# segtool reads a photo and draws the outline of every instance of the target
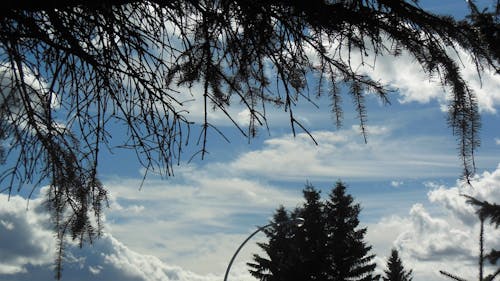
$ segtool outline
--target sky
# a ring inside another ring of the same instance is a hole
[[[256,138],[249,140],[242,136],[221,113],[211,112],[209,118],[228,136],[229,143],[214,133],[208,141],[209,154],[202,160],[197,157],[188,161],[196,146],[187,149],[179,166],[174,167],[175,176],[165,179],[151,172],[140,189],[144,170],[131,152],[116,150],[103,156],[99,173],[110,195],[110,208],[106,210],[104,235],[92,245],[81,248],[71,243],[67,246],[62,280],[206,281],[221,280],[231,257],[243,240],[259,226],[266,224],[281,204],[290,210],[302,204],[302,190],[307,182],[314,185],[325,197],[338,179],[348,185],[348,191],[361,206],[361,225],[368,228],[366,242],[373,246],[379,273],[383,270],[391,248],[398,248],[406,267],[413,269],[415,280],[447,280],[437,272],[443,270],[473,280],[477,275],[477,265],[479,224],[473,208],[465,203],[464,194],[496,202],[500,202],[500,136],[498,132],[500,101],[500,77],[486,71],[481,82],[472,66],[465,58],[462,73],[476,93],[482,117],[481,144],[476,157],[478,172],[470,186],[459,182],[462,170],[455,138],[446,124],[447,94],[440,85],[426,77],[408,56],[404,54],[397,59],[379,56],[375,69],[368,68],[359,70],[375,79],[389,83],[399,89],[391,98],[391,106],[383,105],[374,97],[368,97],[368,143],[364,142],[357,120],[348,99],[344,103],[345,116],[343,128],[335,128],[326,100],[318,100],[319,110],[308,104],[301,105],[295,112],[317,141],[316,146],[304,132],[292,136],[286,113],[270,112],[270,130],[260,130]],[[50,280],[54,275],[55,238],[49,218],[42,205],[43,198],[36,194],[29,202],[25,196],[0,194],[0,280],[12,281],[35,280]],[[239,254],[230,272],[230,280],[253,281],[245,265],[258,250],[254,242],[263,241],[265,235],[257,235]],[[421,5],[436,11],[459,15],[464,3],[458,1],[421,1]],[[499,231],[486,226],[485,249],[500,248]],[[191,120],[201,121],[199,101],[193,101],[189,106]],[[249,113],[237,106],[230,109],[243,126]],[[196,123],[192,129],[198,131]]]

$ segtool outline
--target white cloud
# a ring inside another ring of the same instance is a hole
[[[399,187],[405,183],[402,181],[391,181],[391,186],[395,187]]]
[[[468,204],[462,194],[466,194],[481,200],[496,202],[500,201],[500,166],[493,172],[485,172],[475,178],[470,186],[459,182],[453,187],[447,187],[433,183],[426,183],[426,186],[433,188],[427,195],[432,212],[419,203],[414,205],[407,216],[395,216],[382,218],[379,223],[369,226],[368,231],[368,240],[376,245],[375,250],[378,255],[388,255],[391,247],[395,247],[402,253],[404,263],[414,270],[415,280],[442,280],[438,270],[443,270],[465,278],[471,280],[477,276],[479,221],[473,207]],[[488,251],[492,248],[500,249],[500,241],[498,240],[499,230],[487,224],[485,234],[485,247]],[[491,273],[492,268],[487,268],[486,272]],[[394,241],[391,246],[388,241]]]
[[[306,133],[301,133],[296,136],[287,135],[266,140],[262,148],[244,153],[231,163],[222,165],[239,174],[246,174],[281,180],[298,180],[308,178],[321,178],[325,179],[350,178],[390,179],[397,175],[402,178],[415,177],[454,176],[461,172],[451,140],[443,137],[394,137],[389,127],[367,127],[371,135],[366,145],[356,126],[351,129],[341,130],[335,132],[325,131],[313,131],[312,134],[319,144],[317,147]],[[212,165],[220,169],[221,165]]]
[[[177,170],[176,177],[167,181],[150,179],[144,185],[143,190],[137,191],[140,180],[111,180],[107,182],[111,195],[111,204],[121,206],[121,209],[112,208],[108,212],[107,224],[110,232],[133,249],[156,256],[167,262],[181,266],[204,274],[223,271],[235,249],[256,226],[264,224],[281,203],[293,209],[300,200],[300,186],[292,190],[282,190],[257,179],[250,179],[229,175],[225,175],[223,171],[212,174],[208,171],[196,166],[185,166]],[[123,212],[133,206],[146,206],[140,213]],[[146,240],[143,232],[131,232],[130,229],[147,229],[150,234]],[[242,255],[242,259],[250,257],[250,251]],[[255,251],[254,245],[249,245],[248,249]]]
[[[352,55],[350,61],[354,68],[369,76],[374,80],[389,85],[398,89],[399,102],[404,103],[414,102],[423,103],[428,103],[435,100],[440,103],[442,110],[446,110],[446,104],[450,98],[449,94],[451,90],[445,88],[441,85],[439,77],[429,77],[422,69],[415,59],[411,57],[407,51],[403,51],[401,55],[397,57],[379,53],[375,59],[373,52],[367,57]],[[476,94],[480,112],[496,113],[496,108],[500,103],[500,92],[497,90],[500,85],[500,76],[493,70],[487,68],[479,75],[473,62],[468,54],[457,46],[457,53],[453,50],[449,49],[449,54],[459,64],[461,73],[465,81],[467,81],[470,87]],[[343,54],[344,58],[348,56],[346,49]]]
[[[53,234],[48,228],[48,215],[40,211],[41,200],[31,200],[28,211],[26,209],[27,201],[17,196],[13,196],[7,203],[7,196],[0,194],[0,221],[2,222],[0,226],[0,241],[1,245],[0,264],[0,274],[12,274],[26,271],[26,265],[35,266],[52,262],[53,260],[51,253],[55,251],[55,244],[53,240]],[[36,225],[40,227],[32,227]]]
[[[9,227],[1,229],[0,250],[0,279],[8,281],[49,280],[54,280],[53,263],[56,250],[52,226],[48,221],[48,216],[42,206],[42,199],[33,199],[30,203],[30,208],[26,210],[27,200],[15,195],[7,203],[7,196],[0,194],[0,220],[8,223]],[[154,256],[141,254],[131,250],[109,233],[104,233],[104,235],[90,246],[85,246],[81,249],[76,245],[68,244],[66,248],[63,276],[63,280],[74,281],[94,280],[155,281],[214,281],[222,279],[222,273],[216,275],[212,274],[200,275],[176,266],[170,266]],[[231,275],[240,280],[247,280],[249,274],[236,270]],[[148,229],[129,229],[129,231],[147,234]]]

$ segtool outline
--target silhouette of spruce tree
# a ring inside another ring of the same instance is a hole
[[[297,273],[297,265],[300,263],[298,253],[294,241],[295,231],[292,229],[293,225],[289,223],[291,219],[286,210],[281,206],[274,215],[272,221],[274,224],[268,228],[263,230],[266,235],[269,239],[269,243],[256,243],[261,247],[269,258],[262,257],[258,255],[254,254],[254,263],[247,263],[252,269],[251,274],[260,280],[273,281],[281,281],[292,280]]]
[[[371,247],[366,245],[363,241],[367,228],[357,229],[359,222],[357,218],[360,208],[358,204],[353,204],[352,196],[345,194],[345,187],[342,183],[338,182],[330,197],[331,201],[321,202],[320,192],[311,185],[307,185],[303,192],[305,200],[304,204],[294,210],[290,216],[291,218],[300,217],[304,219],[303,227],[288,227],[287,230],[291,231],[287,239],[274,227],[265,232],[270,242],[257,244],[266,252],[268,257],[261,257],[258,253],[254,255],[253,262],[248,263],[250,273],[261,281],[277,280],[300,281],[323,280],[367,280],[378,280],[380,276],[374,276],[375,263],[373,263],[374,255],[369,254]],[[274,222],[278,222],[276,218],[285,216],[284,208],[279,208],[274,217]],[[285,263],[282,257],[287,257]],[[277,240],[276,237],[283,237]]]
[[[386,275],[381,278],[385,281],[412,281],[412,270],[405,270],[402,262],[396,249],[391,249],[391,255],[387,261],[387,269],[383,271]]]
[[[299,251],[300,264],[295,265],[301,270],[294,280],[327,280],[329,270],[327,242],[328,234],[326,229],[327,225],[324,212],[324,203],[321,202],[320,191],[316,190],[312,185],[308,184],[303,191],[305,202],[301,208],[297,208],[293,213],[293,217],[300,217],[304,219],[304,223],[302,227],[296,229],[295,242]]]
[[[374,276],[373,273],[376,266],[374,262],[375,255],[368,254],[372,247],[367,245],[363,240],[367,230],[366,228],[358,228],[359,224],[358,216],[361,210],[360,205],[353,202],[353,197],[346,193],[346,186],[339,180],[331,192],[329,200],[326,204],[325,212],[327,217],[328,234],[331,236],[328,242],[328,248],[330,252],[330,257],[333,269],[332,280],[338,281],[351,280],[367,280],[378,280],[380,276]]]

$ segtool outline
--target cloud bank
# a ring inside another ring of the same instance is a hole
[[[234,186],[220,179],[202,186],[189,188],[183,185],[164,187],[149,185],[144,193],[133,189],[131,184],[112,185],[112,208],[107,215],[107,228],[104,236],[89,247],[81,249],[71,243],[67,248],[63,280],[118,280],[205,281],[220,280],[227,261],[235,249],[253,228],[240,226],[229,231],[230,220],[242,220],[243,224],[252,225],[246,219],[260,212],[271,214],[281,198],[293,205],[299,203],[299,193],[295,197],[278,188],[270,186],[264,187],[251,182],[234,181]],[[500,166],[492,172],[485,172],[475,178],[471,186],[459,184],[449,187],[430,182],[424,184],[429,188],[428,201],[414,204],[407,214],[396,214],[382,218],[376,223],[368,224],[368,243],[374,245],[374,250],[378,256],[379,272],[383,269],[391,247],[396,247],[400,252],[406,267],[414,269],[415,280],[443,280],[438,271],[443,270],[468,278],[474,278],[477,274],[478,237],[479,227],[474,208],[467,204],[461,194],[467,194],[482,200],[497,202],[500,197]],[[47,215],[43,210],[42,199],[32,199],[26,210],[27,200],[15,195],[7,202],[6,195],[0,195],[0,200],[6,204],[0,204],[0,249],[0,279],[8,281],[49,280],[53,278],[53,255],[55,248],[55,241]],[[246,253],[238,259],[231,272],[231,277],[240,280],[252,280],[246,272],[245,262],[256,248],[249,244]],[[499,231],[487,225],[485,239],[485,249],[500,248]],[[134,240],[170,253],[164,257],[143,254],[130,248],[138,248]],[[206,273],[202,274],[187,270],[188,266],[178,267],[181,261],[186,264],[206,263],[207,267],[217,268],[217,274]],[[252,194],[268,194],[268,202],[256,199]],[[128,236],[131,243],[125,243],[114,235],[115,230],[121,236]],[[491,273],[492,268],[487,268],[487,273]],[[180,187],[188,189],[182,192]],[[221,206],[216,207],[214,201]]]
[[[478,274],[479,238],[479,230],[480,224],[474,208],[468,204],[462,194],[472,196],[480,200],[485,200],[498,203],[500,199],[500,166],[492,172],[485,172],[475,178],[471,186],[457,182],[457,186],[449,187],[432,183],[425,183],[431,190],[428,194],[428,209],[420,203],[414,204],[407,215],[398,215],[382,218],[380,222],[369,227],[369,239],[380,242],[377,254],[382,255],[389,255],[389,247],[396,247],[402,254],[403,260],[408,267],[414,269],[414,280],[441,280],[439,270],[443,270],[469,280],[475,280]],[[485,249],[488,253],[492,248],[500,249],[499,230],[487,224],[485,230]],[[486,269],[486,275],[493,273],[493,267],[489,265]],[[386,245],[382,240],[395,242]],[[379,265],[385,265],[385,260],[381,259]]]
[[[7,196],[0,193],[0,249],[0,279],[6,281],[53,280],[55,275],[53,268],[55,249],[55,238],[52,231],[48,216],[44,211],[41,199],[31,200],[27,209],[27,200],[18,196],[13,196],[7,203]],[[105,233],[102,238],[98,240],[91,246],[86,246],[81,249],[76,245],[70,243],[67,247],[62,280],[77,281],[92,280],[157,281],[205,281],[220,280],[220,276],[210,275],[201,276],[176,266],[167,265],[156,257],[140,254],[131,250],[109,233]],[[148,232],[143,232],[146,236]]]

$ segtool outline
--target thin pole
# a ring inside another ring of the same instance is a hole
[[[480,228],[480,246],[479,265],[479,281],[483,281],[483,277],[484,259],[484,217],[481,213],[480,218],[480,223],[481,221]]]
[[[304,219],[299,217],[300,218],[295,218],[294,220],[285,222],[283,223],[279,223],[273,222],[258,228],[258,229],[248,236],[238,248],[232,257],[225,272],[224,281],[227,281],[230,269],[236,257],[244,245],[254,236],[259,232],[267,228],[268,227],[275,225],[281,225],[294,224],[298,227],[302,227],[304,223]]]
[[[245,239],[241,245],[238,248],[232,257],[225,272],[224,281],[227,281],[228,275],[231,267],[236,257],[244,245],[254,236],[259,232],[270,226],[274,225],[276,223],[271,223],[264,226],[260,227]]]

